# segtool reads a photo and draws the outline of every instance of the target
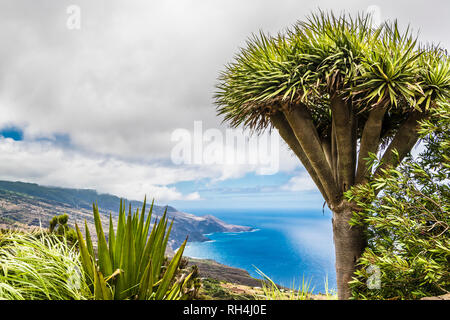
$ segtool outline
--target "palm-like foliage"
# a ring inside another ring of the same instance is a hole
[[[349,297],[348,282],[354,263],[365,247],[364,228],[347,228],[352,210],[358,210],[357,206],[345,200],[344,193],[354,185],[363,184],[378,176],[388,167],[398,165],[410,151],[419,139],[418,122],[429,117],[429,111],[450,98],[450,59],[444,50],[434,46],[422,47],[409,28],[401,32],[396,20],[374,28],[369,15],[359,15],[355,18],[344,14],[336,16],[332,13],[321,12],[312,15],[304,22],[299,22],[282,35],[270,36],[262,33],[253,36],[220,76],[215,97],[218,113],[234,127],[243,126],[257,131],[275,127],[311,176],[334,215],[333,221],[337,259],[338,287],[342,297]],[[371,154],[376,154],[384,149],[379,166],[368,167],[368,160]]]
[[[165,213],[159,221],[155,221],[151,230],[150,225],[153,203],[146,218],[145,213],[146,201],[145,200],[140,214],[138,209],[133,214],[130,207],[127,216],[121,200],[120,205],[117,230],[114,230],[111,214],[110,217],[108,241],[104,234],[97,205],[93,206],[95,225],[98,243],[96,256],[88,228],[85,223],[85,241],[77,224],[76,226],[82,262],[85,271],[91,280],[95,299],[107,300],[114,299],[138,299],[142,300],[153,299],[179,299],[183,297],[183,286],[188,282],[190,275],[175,280],[175,275],[183,253],[187,239],[179,248],[164,272],[163,271],[164,256],[173,222],[168,226],[168,220]]]
[[[249,39],[246,47],[241,49],[234,62],[226,66],[226,70],[220,75],[216,100],[219,114],[223,114],[233,126],[243,125],[255,129],[263,129],[271,125],[268,117],[274,110],[293,101],[300,101],[307,104],[309,108],[316,108],[319,101],[327,101],[333,93],[343,94],[358,105],[358,111],[369,109],[383,103],[389,103],[391,107],[412,108],[422,103],[421,98],[428,97],[433,91],[441,99],[448,99],[450,80],[448,56],[444,50],[435,47],[420,48],[410,30],[401,33],[396,21],[392,23],[387,22],[378,28],[372,27],[370,16],[360,15],[355,19],[347,15],[336,16],[331,13],[320,12],[309,17],[306,22],[299,22],[285,33],[272,36],[261,33]],[[325,113],[328,106],[319,104]]]
[[[356,19],[343,15],[337,17],[330,13],[321,12],[308,18],[307,22],[300,22],[283,34],[271,37],[262,33],[249,39],[246,46],[220,76],[216,98],[218,113],[234,127],[242,125],[258,131],[273,126],[277,127],[273,118],[301,105],[307,108],[325,153],[330,153],[332,144],[347,144],[350,151],[342,152],[341,160],[353,163],[342,164],[340,168],[357,164],[342,153],[356,153],[357,140],[362,144],[356,182],[362,182],[367,174],[365,158],[376,151],[379,145],[389,145],[398,130],[414,109],[426,111],[439,100],[449,99],[450,73],[450,61],[445,51],[436,47],[420,48],[409,28],[404,32],[400,32],[397,22],[387,23],[378,28],[372,28],[370,16],[360,15]],[[333,100],[342,100],[352,109],[348,115],[344,115],[335,106],[333,111]],[[342,122],[352,122],[353,132],[345,132],[346,138],[340,138]],[[337,196],[323,193],[341,191],[324,185],[322,192],[326,201]],[[329,163],[334,177],[338,180],[339,163]],[[403,158],[413,146],[408,142],[400,153]],[[388,164],[392,164],[390,148],[384,160]],[[364,129],[369,122],[367,129],[375,133],[365,132],[368,139],[364,139]],[[370,117],[370,110],[379,109],[378,113]],[[338,132],[333,132],[333,116],[337,122],[335,126]],[[355,181],[346,181],[346,189]],[[330,162],[333,155],[325,154]],[[391,147],[399,147],[397,142]],[[329,184],[322,181],[320,185]],[[289,143],[295,153],[295,148]]]

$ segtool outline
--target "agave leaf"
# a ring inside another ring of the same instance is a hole
[[[140,300],[144,300],[148,299],[148,298],[152,292],[153,288],[153,275],[152,273],[153,269],[151,260],[150,260],[145,270],[142,278],[140,282],[139,293],[139,298]]]
[[[132,219],[132,228],[133,230],[137,230],[137,226],[139,221],[138,222],[139,213],[139,209],[137,208],[135,212],[136,213],[132,213],[132,211],[131,202],[129,205],[129,211],[131,215]]]
[[[166,233],[166,235],[163,243],[161,247],[164,251],[163,254],[164,256],[165,250],[167,247],[169,237],[173,226],[174,218],[173,218],[169,227]]]
[[[177,251],[173,258],[172,259],[162,279],[161,283],[158,288],[155,298],[158,300],[163,299],[166,294],[167,294],[167,290],[171,282],[180,262],[183,252],[187,242],[187,237],[186,239]]]
[[[142,255],[140,264],[139,271],[144,270],[146,266],[148,261],[151,260],[151,254],[156,234],[156,229],[157,225],[156,220],[151,231],[151,232],[144,249],[143,255]],[[149,221],[150,217],[149,215],[147,222]]]
[[[101,222],[99,213],[98,208],[94,203],[93,205],[93,209],[95,225],[97,234],[98,244],[98,258],[100,270],[103,274],[109,275],[113,272],[112,268],[112,264],[108,247],[106,241]]]
[[[133,279],[135,276],[135,257],[134,238],[132,226],[132,215],[130,210],[127,217],[126,228],[124,239],[122,258],[121,266],[124,271],[124,275],[126,283],[129,284],[133,283]]]
[[[78,243],[80,250],[80,254],[81,260],[84,270],[87,274],[91,280],[94,280],[94,271],[90,254],[82,235],[80,230],[77,224],[75,222],[75,226],[78,239]]]
[[[94,275],[94,299],[97,300],[111,300],[112,298],[111,290],[109,289],[101,271],[97,270],[95,270]]]
[[[103,300],[103,295],[101,287],[99,282],[99,278],[97,270],[95,270],[94,271],[94,299],[97,300]],[[95,269],[95,265],[94,264],[94,269]]]
[[[112,216],[110,212],[109,221],[109,229],[108,240],[110,256],[113,267],[114,269],[115,263],[114,265],[115,257],[115,245],[116,243],[115,238],[115,234],[113,225]]]
[[[154,203],[154,199],[153,198],[151,206],[148,213],[147,218],[144,229],[145,234],[148,236],[148,234],[150,227],[152,212]],[[146,239],[147,241],[147,236]]]
[[[165,250],[163,247],[164,237],[167,224],[166,211],[157,226],[155,233],[155,240],[151,249],[150,255],[150,259],[154,262],[154,280],[158,279],[160,275],[161,269],[159,266],[161,266],[163,262]]]
[[[139,262],[140,261],[143,249],[143,245],[145,242],[147,235],[148,234],[145,234],[144,226],[145,212],[146,201],[146,197],[145,197],[139,220],[137,227],[136,234],[136,258]]]
[[[117,230],[116,237],[115,251],[114,262],[115,267],[119,267],[121,262],[122,256],[122,252],[123,242],[125,230],[125,212],[123,206],[123,201],[121,198],[120,202],[119,213]]]
[[[86,219],[85,222],[85,226],[86,242],[87,248],[89,253],[93,260],[94,258],[95,260],[95,256],[92,242],[89,229],[87,223]]]

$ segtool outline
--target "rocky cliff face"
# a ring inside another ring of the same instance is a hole
[[[174,218],[174,224],[172,234],[174,242],[171,246],[174,248],[178,247],[180,243],[179,240],[184,240],[187,234],[189,236],[188,241],[205,241],[209,240],[204,234],[220,232],[235,232],[250,231],[252,228],[246,226],[242,226],[229,224],[211,215],[197,216],[183,212],[176,211],[174,212],[168,212],[168,218]]]
[[[98,194],[93,190],[85,190],[49,187],[40,186],[36,184],[18,182],[0,181],[0,228],[18,228],[27,229],[41,226],[47,228],[50,220],[53,216],[65,213],[69,215],[69,223],[73,226],[76,221],[81,228],[85,219],[91,232],[95,229],[92,212],[92,203],[97,201],[105,229],[108,225],[109,214],[112,214],[114,225],[116,225],[120,199],[112,195]],[[172,249],[177,249],[188,235],[190,241],[205,241],[209,239],[204,234],[219,232],[228,232],[251,231],[250,227],[234,225],[229,224],[211,215],[199,216],[179,211],[173,207],[167,206],[167,212],[167,216],[174,221],[169,243]],[[158,206],[154,205],[152,215],[152,219],[161,217],[165,210],[166,206]],[[133,209],[142,207],[142,202],[136,201],[127,201],[127,205],[131,204]],[[151,206],[147,205],[146,213]]]

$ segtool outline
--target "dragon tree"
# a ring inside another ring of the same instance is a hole
[[[429,111],[438,104],[448,102],[450,94],[450,65],[447,52],[437,46],[420,44],[409,27],[402,31],[396,20],[375,27],[370,15],[361,14],[355,17],[345,14],[337,16],[330,12],[321,12],[312,15],[276,36],[267,35],[261,32],[249,38],[246,44],[220,75],[215,96],[217,111],[232,127],[248,128],[257,133],[275,128],[306,169],[332,212],[333,237],[335,246],[338,299],[346,299],[350,297],[349,283],[355,270],[357,262],[367,244],[365,227],[348,225],[353,213],[362,209],[345,197],[345,192],[354,186],[372,182],[388,167],[396,167],[408,155],[419,139],[418,124],[429,116]],[[379,161],[370,161],[377,154]]]

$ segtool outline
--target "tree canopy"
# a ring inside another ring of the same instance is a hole
[[[428,109],[436,99],[448,100],[450,87],[449,60],[446,51],[436,46],[423,47],[418,45],[417,40],[409,28],[401,34],[397,21],[385,23],[377,28],[373,28],[370,16],[360,15],[355,19],[346,15],[336,16],[332,13],[323,13],[310,15],[306,22],[301,21],[285,32],[272,37],[261,32],[249,39],[246,47],[241,49],[234,62],[227,65],[225,71],[221,73],[216,100],[219,113],[225,115],[225,119],[236,127],[240,125],[254,129],[263,129],[270,126],[269,115],[289,102],[302,102],[312,109],[314,124],[324,136],[331,128],[331,121],[329,99],[332,94],[338,93],[351,100],[364,118],[371,109],[385,105],[389,106],[392,124],[399,123],[402,119],[401,114],[395,113],[396,109],[410,110],[414,108]],[[363,135],[359,129],[359,139]],[[383,137],[388,138],[387,132]]]
[[[416,141],[405,142],[406,129],[400,130],[410,117],[410,123],[422,119],[424,112],[434,107],[437,102],[448,100],[450,93],[450,65],[447,52],[439,47],[420,45],[409,27],[401,33],[397,21],[387,22],[375,28],[370,16],[362,14],[354,18],[344,14],[336,17],[333,13],[312,14],[306,21],[300,21],[283,33],[273,36],[262,33],[252,36],[220,76],[215,97],[218,113],[234,127],[242,126],[258,131],[275,126],[277,114],[293,108],[306,107],[332,171],[332,130],[344,133],[335,135],[341,140],[335,144],[347,144],[355,149],[353,153],[342,150],[340,161],[347,162],[348,172],[353,170],[349,157],[356,158],[356,145],[360,141],[360,160],[352,165],[358,169],[356,173],[346,172],[352,182],[364,182],[367,175],[365,159],[369,152],[375,153],[379,145],[387,146],[384,162],[392,162],[391,152],[395,147],[404,158]],[[351,103],[352,112],[356,117],[335,111],[340,106],[332,101],[338,97],[345,103]],[[336,177],[336,172],[328,172]],[[333,130],[333,117],[336,125]],[[342,164],[339,171],[346,167]],[[293,151],[293,146],[287,141]]]

